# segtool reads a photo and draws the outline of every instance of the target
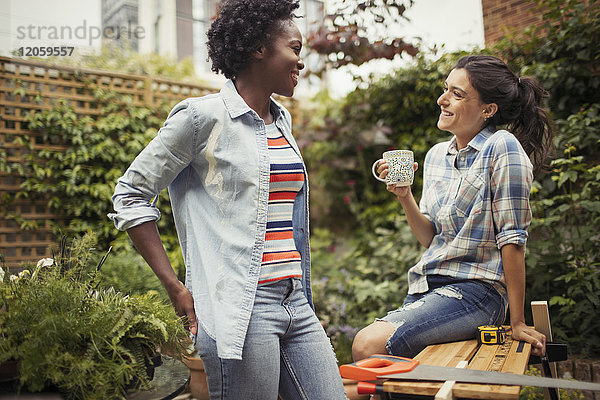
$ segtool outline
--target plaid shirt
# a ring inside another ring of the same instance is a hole
[[[408,273],[409,293],[422,293],[428,290],[426,276],[431,275],[444,275],[459,279],[479,279],[492,284],[502,295],[506,294],[500,248],[509,243],[525,245],[527,238],[527,229],[531,220],[529,198],[533,177],[531,162],[516,138],[509,132],[488,127],[475,136],[464,149],[458,150],[455,136],[450,141],[436,144],[425,157],[423,192],[420,207],[421,211],[433,224],[435,232],[432,242],[419,261]]]

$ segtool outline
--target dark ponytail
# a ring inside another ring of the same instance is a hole
[[[545,160],[553,149],[552,134],[552,125],[545,110],[541,106],[541,102],[544,97],[548,97],[548,93],[541,87],[536,79],[532,77],[522,77],[518,79],[518,86],[520,94],[520,104],[521,112],[519,116],[516,120],[509,122],[507,128],[514,133],[527,153],[529,154],[533,164],[536,168],[543,166]]]
[[[455,69],[462,68],[466,70],[471,84],[479,94],[481,100],[485,103],[497,103],[498,109],[494,116],[487,120],[488,125],[506,125],[508,130],[512,132],[519,141],[531,160],[533,165],[537,169],[543,166],[546,159],[553,149],[553,129],[551,121],[541,105],[543,98],[548,97],[548,92],[543,89],[534,77],[525,77],[517,78],[503,61],[496,57],[483,55],[464,56],[457,62]]]

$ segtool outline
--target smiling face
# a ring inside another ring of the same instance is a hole
[[[453,133],[457,138],[458,148],[466,147],[469,141],[479,133],[485,124],[485,117],[493,115],[495,103],[492,105],[486,104],[481,101],[478,93],[469,81],[467,71],[461,68],[452,70],[445,81],[444,88],[444,93],[438,98],[437,103],[441,108],[441,111],[437,125],[439,129]]]
[[[277,30],[271,43],[263,48],[264,54],[261,66],[265,75],[269,80],[272,86],[271,92],[288,97],[292,96],[295,88],[298,83],[300,70],[304,69],[304,64],[300,56],[302,45],[302,36],[298,28],[294,22],[290,20],[281,22]]]

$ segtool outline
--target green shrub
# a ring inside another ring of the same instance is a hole
[[[368,230],[374,226],[381,226],[382,209],[385,213],[399,209],[392,196],[371,176],[371,165],[387,149],[411,149],[415,154],[415,160],[421,163],[427,150],[435,143],[448,137],[447,133],[440,132],[436,127],[438,108],[435,100],[442,93],[444,76],[454,63],[456,56],[450,55],[435,63],[419,56],[413,66],[395,72],[379,80],[370,82],[365,89],[357,89],[338,104],[325,103],[321,109],[309,110],[311,118],[300,134],[300,141],[310,174],[313,200],[316,205],[312,208],[314,224],[320,227],[328,227],[340,231],[354,229],[360,224],[369,224]],[[413,193],[420,195],[421,175],[416,173]],[[372,211],[371,206],[381,207]]]
[[[170,304],[150,294],[128,296],[112,289],[97,288],[102,277],[99,270],[105,258],[92,267],[94,239],[90,234],[73,243],[69,250],[65,245],[57,258],[43,260],[36,266],[22,272],[17,276],[2,272],[0,283],[0,363],[9,360],[17,361],[19,368],[19,387],[33,392],[55,387],[65,397],[71,399],[111,399],[124,398],[127,389],[134,383],[140,388],[148,388],[149,382],[146,367],[149,356],[164,346],[180,351],[187,333]]]
[[[316,310],[335,346],[338,358],[342,362],[351,362],[351,342],[357,331],[388,311],[401,305],[407,290],[406,274],[408,269],[417,262],[422,250],[407,224],[400,205],[381,183],[377,182],[371,175],[371,165],[385,150],[394,148],[414,150],[416,162],[421,163],[427,150],[435,143],[449,136],[436,128],[437,110],[436,100],[441,92],[444,73],[456,61],[454,54],[436,63],[419,56],[413,66],[396,72],[378,81],[371,82],[365,89],[358,89],[338,104],[327,101],[326,106],[311,112],[312,118],[299,136],[310,177],[311,189],[312,252],[313,284]],[[417,172],[413,192],[419,198],[422,178]]]
[[[522,74],[535,76],[542,82],[542,86],[549,90],[551,94],[549,106],[556,117],[565,119],[570,115],[579,112],[581,105],[596,103],[600,100],[600,74],[598,74],[598,63],[600,59],[600,45],[597,39],[600,35],[600,8],[597,1],[584,2],[577,0],[528,0],[538,4],[538,12],[542,14],[543,24],[508,36],[494,48],[493,52],[507,61],[513,70]]]
[[[101,243],[109,243],[115,236],[116,232],[112,223],[105,215],[112,210],[111,198],[116,182],[137,154],[152,139],[167,113],[167,109],[134,106],[130,97],[99,89],[94,92],[100,108],[99,117],[77,114],[72,106],[61,100],[52,109],[31,111],[26,117],[30,129],[41,132],[44,143],[65,146],[65,150],[44,149],[31,151],[25,161],[24,170],[20,173],[22,181],[17,197],[46,199],[51,210],[67,216],[67,233],[77,235],[92,230],[96,232]]]
[[[509,62],[514,70],[524,75],[535,75],[550,93],[549,108],[555,117],[557,153],[547,173],[538,174],[531,198],[533,217],[527,251],[527,297],[532,300],[549,299],[553,329],[556,339],[569,343],[571,351],[591,357],[600,355],[600,345],[594,340],[590,340],[600,328],[596,310],[600,304],[600,238],[596,228],[600,222],[600,155],[597,150],[600,139],[600,75],[597,70],[600,57],[600,8],[596,2],[537,0],[544,22],[543,26],[526,30],[522,35],[510,37],[500,43],[494,51]]]
[[[152,270],[137,251],[131,247],[126,247],[112,252],[110,257],[108,257],[102,268],[102,279],[100,283],[100,287],[113,288],[117,291],[130,295],[139,295],[149,293],[153,294],[166,301],[169,301],[168,296],[161,283]]]
[[[560,134],[560,148],[564,149],[564,156],[552,161],[552,170],[542,182],[538,181],[532,199],[534,217],[530,231],[531,237],[526,260],[529,274],[529,297],[550,300],[551,310],[555,311],[553,329],[557,339],[568,343],[581,354],[596,356],[600,355],[600,344],[590,339],[600,328],[600,321],[597,317],[597,310],[600,305],[600,237],[597,228],[600,224],[600,164],[591,157],[584,155],[600,143],[600,126],[597,122],[600,104],[595,104],[566,120],[556,121]]]
[[[544,400],[544,392],[543,388],[539,387],[523,386],[521,389],[519,399],[522,400]],[[572,390],[558,389],[559,393],[559,397],[564,400],[582,400],[584,397],[581,391],[576,390]],[[525,374],[525,375],[541,377],[541,372],[538,368],[529,366]]]
[[[173,104],[162,103],[155,106],[141,106],[134,104],[132,97],[98,87],[80,74],[75,74],[75,78],[81,80],[86,90],[93,91],[98,115],[86,115],[78,114],[72,104],[64,100],[53,101],[51,108],[39,110],[33,108],[25,117],[26,129],[39,133],[35,142],[57,147],[35,148],[29,136],[23,136],[21,144],[29,146],[22,162],[11,162],[1,155],[6,153],[0,148],[0,172],[19,177],[21,182],[19,189],[14,193],[1,193],[0,204],[8,205],[16,199],[27,199],[47,202],[50,210],[65,219],[48,221],[56,238],[65,235],[80,236],[89,231],[94,231],[104,249],[118,237],[118,248],[132,248],[126,243],[125,234],[119,233],[106,215],[112,211],[111,198],[118,178],[122,175],[137,155],[154,137],[166,118]],[[163,217],[158,223],[166,249],[178,274],[183,278],[184,268],[171,213],[168,191],[163,191],[159,196],[159,203]],[[169,75],[189,75],[185,67],[170,66],[164,60],[156,65],[157,70],[142,68],[141,59],[132,60],[130,67],[140,67],[139,72],[165,72]],[[18,223],[22,230],[36,230],[39,222],[27,219],[10,211],[5,217]],[[106,52],[86,60],[93,66],[108,59]],[[111,60],[119,65],[130,65],[121,55]]]

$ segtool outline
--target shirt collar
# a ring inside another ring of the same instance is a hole
[[[483,147],[488,138],[492,136],[496,130],[495,127],[490,125],[486,127],[481,131],[468,143],[467,147],[470,147],[479,152]],[[458,154],[456,136],[453,136],[449,143],[448,148],[448,154]]]
[[[231,118],[234,119],[249,112],[258,117],[257,113],[248,106],[242,97],[238,93],[234,83],[230,78],[222,88],[220,92],[225,104],[226,109],[229,113]],[[282,113],[281,106],[271,98],[271,110],[275,118],[278,119]]]

